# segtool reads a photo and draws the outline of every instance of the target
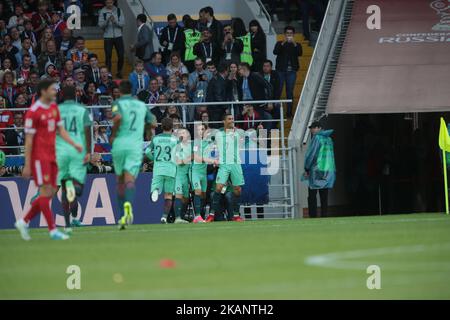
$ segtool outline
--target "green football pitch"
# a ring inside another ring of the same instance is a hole
[[[45,229],[31,229],[32,241],[23,242],[15,230],[0,231],[0,299],[257,299],[450,299],[450,217],[442,214],[412,214],[405,215],[318,219],[272,220],[239,223],[226,222],[198,225],[134,225],[124,231],[118,231],[115,226],[76,228],[71,240],[63,242],[51,242]],[[67,274],[67,268],[74,265],[80,267],[80,289],[67,289],[67,281],[79,274]],[[371,275],[380,280],[381,289],[368,289],[367,280]],[[372,265],[379,266],[379,271],[374,274],[368,273],[367,268]]]

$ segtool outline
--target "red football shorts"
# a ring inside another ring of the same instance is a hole
[[[57,180],[58,170],[57,163],[49,161],[41,160],[33,160],[32,163],[32,174],[34,182],[37,186],[46,185],[51,185],[56,188],[57,186]]]

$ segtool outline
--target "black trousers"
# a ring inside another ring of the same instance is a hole
[[[118,59],[117,66],[117,73],[121,73],[124,63],[124,46],[123,39],[122,37],[118,37],[116,38],[105,38],[104,41],[104,45],[105,55],[106,65],[111,72],[112,68],[112,54],[113,46],[116,50]]]
[[[317,216],[317,192],[319,192],[321,205],[321,217],[325,217],[327,216],[328,204],[328,189],[310,189],[309,187],[308,192],[308,203],[309,217],[314,218],[318,217]]]

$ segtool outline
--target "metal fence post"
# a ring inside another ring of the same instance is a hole
[[[90,153],[92,154],[94,152],[95,144],[94,130],[94,126],[92,125],[90,129],[91,133],[91,148]],[[90,108],[90,112],[92,121],[96,121],[94,119],[94,115],[93,108]]]

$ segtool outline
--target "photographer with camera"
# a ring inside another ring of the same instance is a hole
[[[190,90],[189,94],[192,101],[195,102],[204,102],[206,98],[208,83],[211,79],[212,75],[209,71],[204,69],[204,61],[200,58],[196,58],[194,64],[195,69],[189,76],[189,84],[188,86]]]

